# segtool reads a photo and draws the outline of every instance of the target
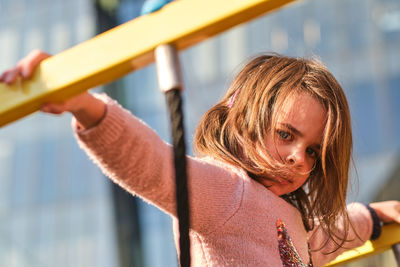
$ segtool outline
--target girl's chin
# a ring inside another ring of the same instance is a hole
[[[278,196],[281,196],[290,193],[294,191],[292,187],[290,182],[280,183],[273,183],[269,182],[267,185],[267,183],[263,183],[264,186],[274,194]]]
[[[282,178],[276,178],[280,180],[273,180],[266,178],[258,178],[256,180],[277,196],[281,196],[287,194],[288,194],[296,190],[297,190],[296,185],[295,183],[289,180]]]
[[[281,196],[289,193],[292,191],[287,190],[283,190],[279,188],[273,187],[269,187],[268,189],[274,194],[278,196]]]

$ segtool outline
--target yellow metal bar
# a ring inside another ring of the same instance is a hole
[[[178,50],[187,48],[234,26],[281,7],[295,0],[179,0],[169,3],[159,11],[133,20],[95,37],[83,43],[71,48],[44,61],[31,81],[24,82],[11,88],[0,83],[0,126],[4,125],[38,110],[45,101],[60,101],[94,87],[116,79],[134,70],[142,67],[154,61],[153,51],[158,45],[173,43]]]
[[[391,249],[393,245],[400,243],[400,224],[392,224],[388,225],[384,225],[382,229],[382,233],[381,237],[377,240],[373,241],[368,241],[362,246],[358,248],[353,250],[347,251],[337,257],[334,261],[330,262],[327,266],[337,266],[366,257],[371,256],[375,254],[378,254],[386,250]]]

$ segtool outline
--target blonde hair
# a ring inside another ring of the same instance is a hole
[[[314,229],[314,220],[318,220],[320,226],[338,246],[342,247],[348,236],[349,221],[346,209],[346,198],[352,149],[352,137],[349,107],[344,93],[338,82],[322,63],[317,60],[287,57],[276,54],[269,54],[256,57],[247,64],[234,79],[225,96],[203,116],[195,134],[194,147],[196,154],[211,157],[241,167],[254,179],[270,174],[280,175],[289,169],[285,164],[260,151],[266,151],[265,138],[269,131],[275,127],[280,108],[288,98],[293,97],[298,93],[305,93],[314,97],[326,109],[327,119],[321,145],[321,154],[303,187],[283,197],[298,208],[302,215],[304,224],[307,230]],[[340,232],[337,223],[340,218],[344,219],[345,226]]]

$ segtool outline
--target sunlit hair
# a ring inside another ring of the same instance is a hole
[[[322,63],[317,60],[287,57],[275,54],[257,56],[247,64],[234,79],[225,96],[203,116],[195,134],[194,147],[196,154],[200,156],[210,156],[214,158],[240,167],[246,171],[253,179],[282,176],[293,170],[281,160],[275,160],[268,152],[265,138],[269,132],[274,133],[278,115],[282,107],[288,99],[302,93],[312,96],[326,109],[327,117],[321,145],[321,152],[306,183],[299,189],[283,197],[299,209],[302,214],[304,224],[307,230],[313,229],[315,219],[331,239],[335,240],[338,248],[342,246],[347,238],[350,225],[346,208],[346,197],[352,148],[352,139],[350,115],[346,98],[342,89],[338,82]],[[341,217],[346,226],[339,231],[337,224]]]

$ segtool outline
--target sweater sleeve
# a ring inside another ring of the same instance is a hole
[[[334,259],[345,251],[361,246],[369,239],[372,232],[372,219],[370,213],[365,207],[365,206],[359,203],[352,203],[347,206],[347,209],[352,226],[349,227],[348,241],[344,243],[343,247],[336,250],[338,241],[334,241],[328,238],[325,232],[318,225],[310,234],[310,244],[312,252],[312,258],[315,266],[323,266]],[[343,223],[339,222],[340,233],[334,233],[342,237],[344,230]]]
[[[102,121],[95,127],[82,131],[78,127],[74,118],[72,124],[79,145],[110,179],[132,194],[140,197],[146,201],[158,207],[165,212],[175,217],[176,213],[175,186],[175,179],[173,163],[173,152],[171,146],[163,142],[156,133],[141,121],[104,94],[95,96],[107,104],[106,114]],[[243,181],[241,171],[234,168],[227,168],[209,161],[187,157],[189,199],[191,224],[192,229],[199,231],[211,231],[221,225],[233,215],[240,205],[243,193]]]

